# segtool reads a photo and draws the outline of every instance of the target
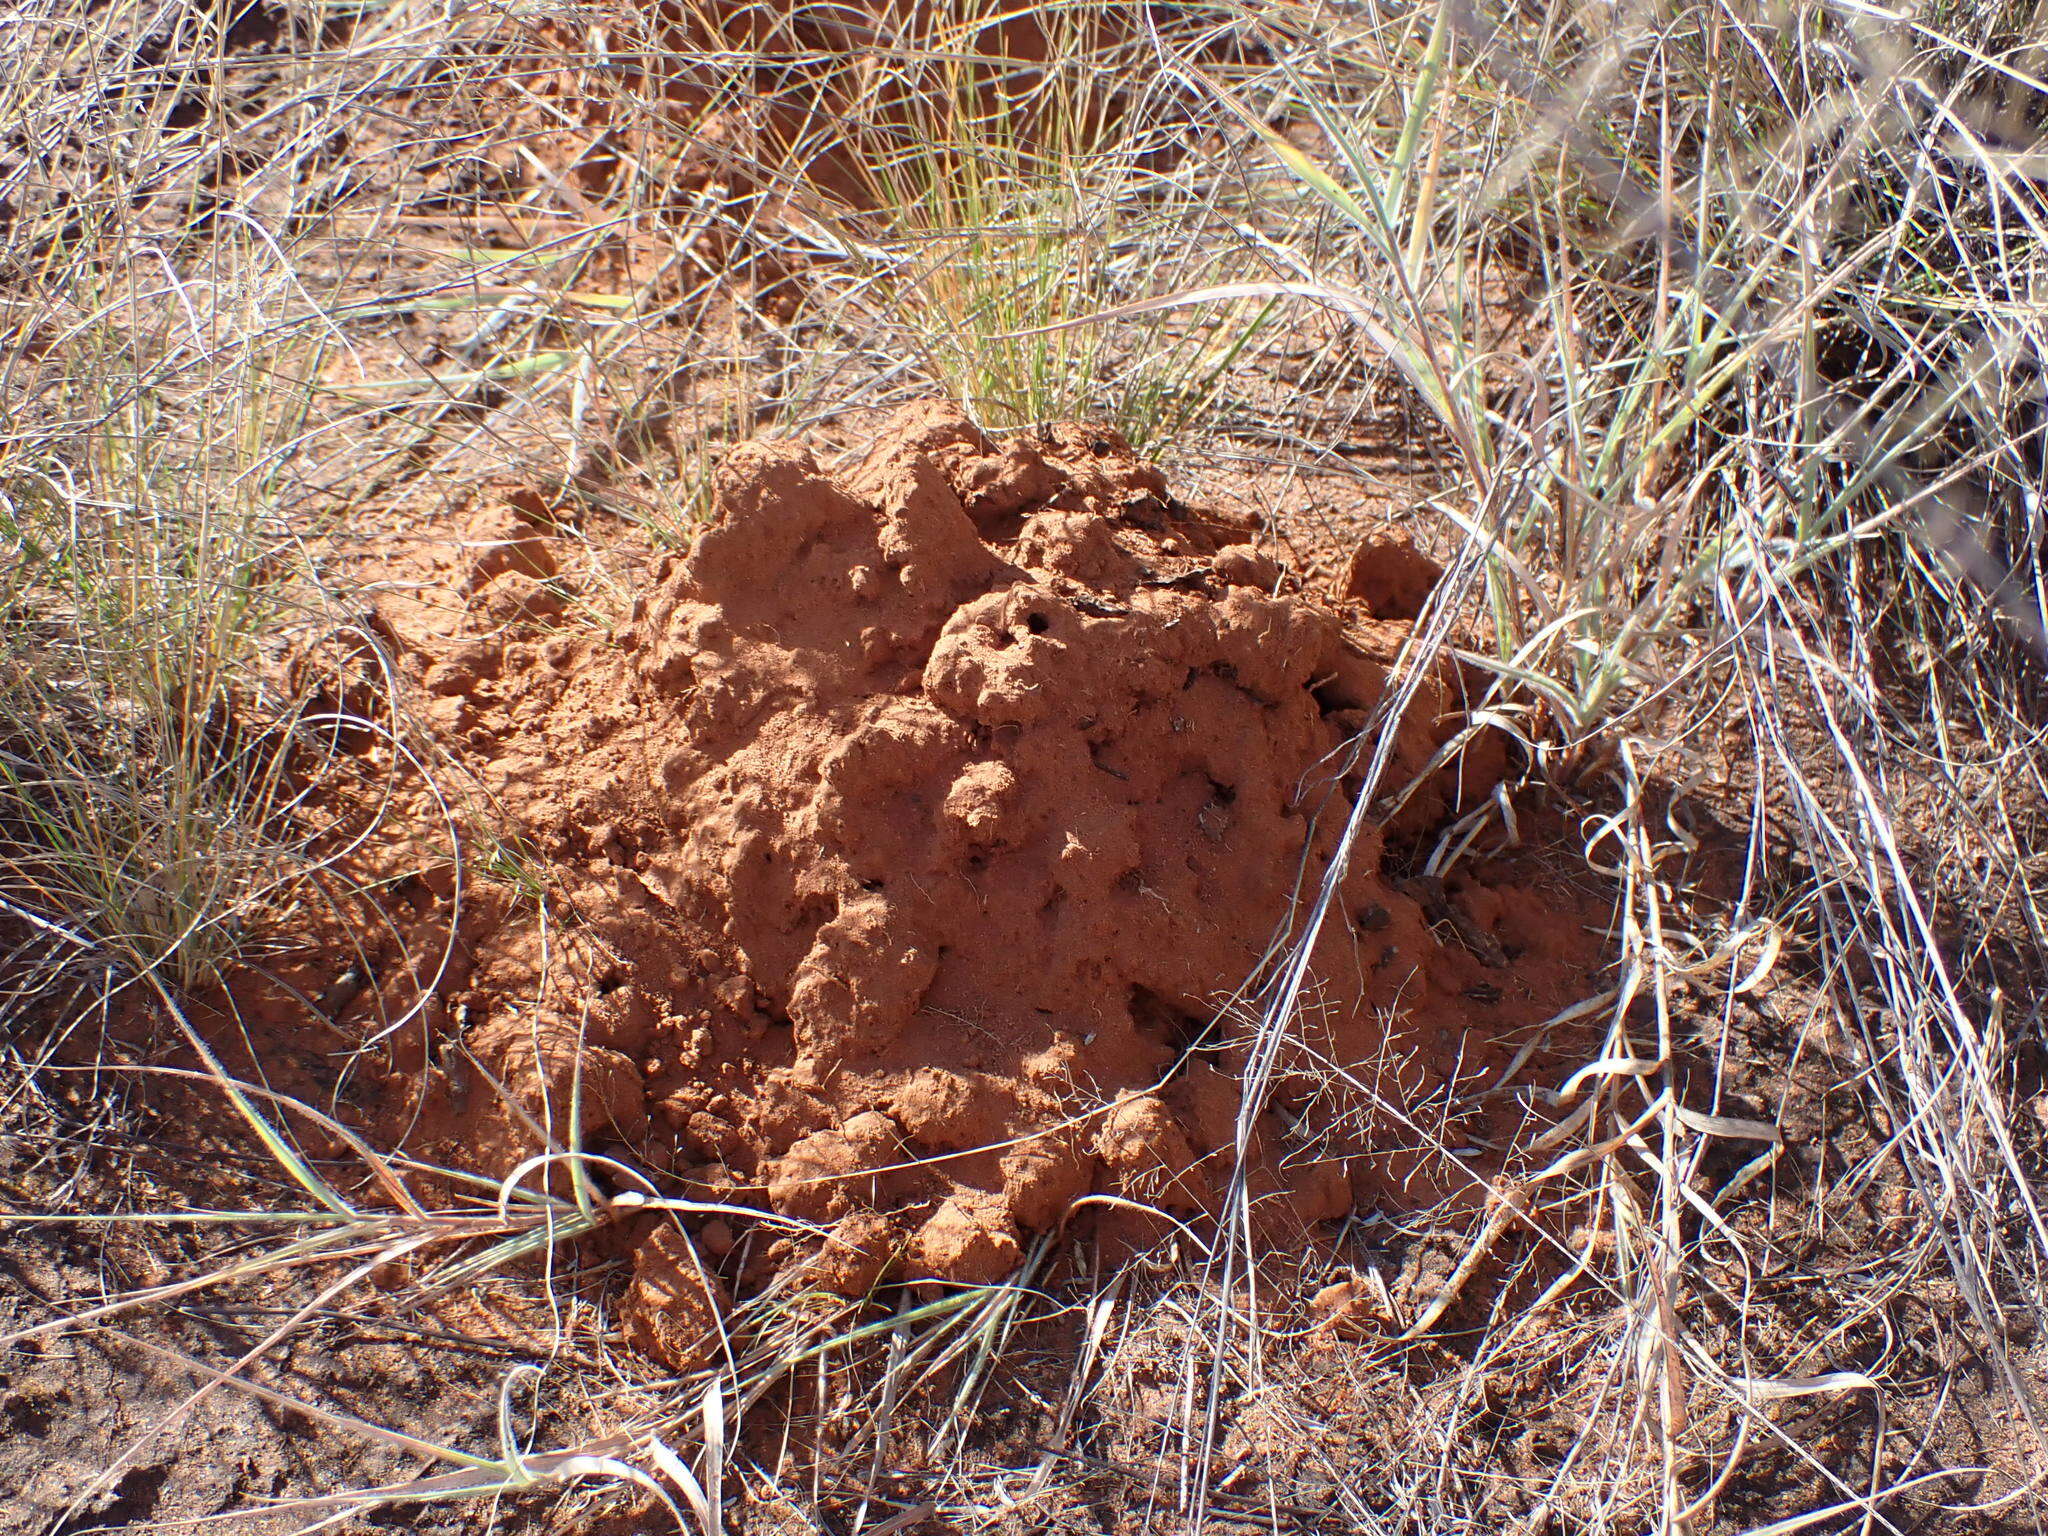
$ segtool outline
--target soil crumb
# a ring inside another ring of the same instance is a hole
[[[774,1262],[855,1294],[887,1274],[970,1283],[999,1279],[1084,1196],[1100,1191],[1171,1216],[1214,1211],[1234,1161],[1256,983],[1333,857],[1369,756],[1356,741],[1387,693],[1406,622],[1348,621],[1298,592],[1244,524],[1187,507],[1111,432],[1072,426],[995,442],[948,406],[916,406],[887,424],[853,463],[829,470],[798,445],[743,446],[721,466],[714,514],[681,551],[654,561],[625,621],[609,632],[563,618],[574,595],[538,500],[485,492],[436,587],[440,606],[394,601],[382,615],[442,737],[488,790],[520,881],[471,880],[430,1003],[398,1035],[415,1053],[390,1079],[418,1145],[496,1174],[537,1150],[539,1129],[625,1161],[665,1187],[765,1202],[825,1235],[778,1243]],[[1476,865],[1449,882],[1400,878],[1432,832],[1493,791],[1505,768],[1504,744],[1482,732],[1457,751],[1469,679],[1448,659],[1424,674],[1377,789],[1384,808],[1352,855],[1335,915],[1314,943],[1309,1018],[1280,1055],[1272,1107],[1247,1133],[1260,1217],[1298,1233],[1367,1201],[1437,1195],[1417,1146],[1459,1147],[1505,1133],[1503,1095],[1484,1096],[1528,1027],[1585,995],[1600,952],[1583,909]],[[652,1352],[681,1359],[707,1341],[712,1279],[659,1246],[640,1256],[635,1296],[689,1295],[688,1319],[636,1331]],[[410,920],[450,922],[451,893],[427,890]]]
[[[1345,597],[1364,603],[1375,619],[1415,620],[1419,618],[1444,573],[1443,568],[1404,539],[1384,532],[1370,532],[1361,538],[1350,560],[1344,588]]]

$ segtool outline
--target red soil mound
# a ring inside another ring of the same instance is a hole
[[[499,1173],[536,1149],[538,1125],[565,1141],[575,1078],[580,1140],[703,1192],[732,1189],[838,1231],[811,1277],[858,1292],[889,1266],[957,1282],[997,1278],[1082,1195],[1101,1189],[1172,1212],[1212,1209],[1232,1157],[1242,1028],[1223,1007],[1261,966],[1292,901],[1319,878],[1350,805],[1346,744],[1378,700],[1406,624],[1356,623],[1295,594],[1241,529],[1188,510],[1116,438],[1071,427],[997,446],[950,409],[926,406],[899,418],[856,469],[828,474],[798,447],[744,447],[721,470],[716,516],[680,557],[667,557],[618,635],[563,628],[547,528],[508,502],[484,506],[449,583],[469,594],[456,636],[412,636],[436,721],[495,795],[549,900],[522,904],[489,885],[472,895],[425,1029],[461,1038],[408,1111],[441,1153]],[[1514,886],[1389,881],[1381,838],[1410,838],[1495,782],[1501,749],[1483,737],[1359,849],[1315,958],[1315,1002],[1253,1151],[1268,1214],[1299,1229],[1415,1175],[1415,1121],[1458,1141],[1457,1101],[1507,1059],[1497,1040],[1583,994],[1590,952],[1577,922]],[[1447,663],[1430,676],[1401,730],[1389,791],[1421,772],[1460,725],[1460,674]],[[691,1290],[652,1246],[642,1266],[643,1301]],[[643,1320],[640,1335],[674,1361],[687,1350]],[[1385,1102],[1412,1122],[1390,1134]]]

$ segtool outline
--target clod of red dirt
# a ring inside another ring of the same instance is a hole
[[[996,1280],[1090,1191],[1180,1214],[1214,1210],[1237,1144],[1245,1011],[1225,1006],[1270,962],[1275,933],[1322,876],[1360,785],[1354,736],[1382,701],[1405,624],[1354,625],[1292,591],[1246,529],[1186,508],[1114,435],[1071,427],[996,443],[948,408],[917,407],[883,430],[860,463],[830,471],[797,446],[743,446],[721,468],[715,516],[682,554],[664,559],[616,637],[546,624],[524,588],[517,608],[465,609],[453,635],[414,634],[429,710],[495,799],[547,900],[544,912],[502,896],[474,901],[426,1027],[460,1032],[482,1076],[430,1072],[415,1111],[437,1151],[503,1172],[578,1105],[577,1138],[703,1197],[721,1191],[833,1232],[774,1249],[820,1287],[859,1295],[887,1272],[973,1283]],[[1358,845],[1312,957],[1310,1005],[1281,1061],[1271,1108],[1246,1129],[1254,1189],[1268,1221],[1319,1222],[1417,1175],[1414,1129],[1386,1132],[1389,1110],[1456,1140],[1479,1076],[1506,1064],[1500,1039],[1585,994],[1587,956],[1575,914],[1515,885],[1398,882],[1381,873],[1387,838],[1410,842],[1497,782],[1503,749],[1482,735],[1448,768],[1431,762],[1463,728],[1463,672],[1448,660],[1426,670],[1378,793],[1421,785]],[[532,523],[487,510],[448,586],[479,593],[517,577],[561,596]],[[642,1254],[631,1317],[682,1293],[673,1253]],[[673,1364],[692,1350],[643,1320],[637,1336]]]
[[[722,1344],[721,1319],[728,1304],[721,1282],[694,1250],[689,1238],[671,1222],[662,1221],[637,1245],[634,1258],[634,1277],[626,1300],[627,1338],[637,1349],[682,1374],[715,1362]]]
[[[834,1225],[822,1247],[804,1266],[800,1278],[807,1284],[842,1297],[859,1298],[869,1294],[897,1262],[902,1240],[895,1226],[884,1216],[870,1209],[851,1212]]]
[[[1350,560],[1343,596],[1363,603],[1377,620],[1412,620],[1418,618],[1444,573],[1443,568],[1405,540],[1382,532],[1364,535]]]

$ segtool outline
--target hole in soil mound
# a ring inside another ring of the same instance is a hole
[[[392,1034],[391,1112],[428,1154],[501,1175],[551,1139],[628,1159],[662,1192],[763,1203],[835,1233],[774,1248],[824,1285],[863,1290],[881,1275],[989,1282],[1092,1190],[1182,1215],[1212,1210],[1229,1175],[1248,1031],[1230,1001],[1271,959],[1276,927],[1325,871],[1347,810],[1347,736],[1381,698],[1405,624],[1346,625],[1285,585],[1242,527],[1179,505],[1157,471],[1100,430],[1063,429],[997,444],[948,407],[924,406],[895,418],[857,467],[829,473],[797,446],[742,446],[720,470],[716,515],[681,555],[662,559],[616,633],[566,627],[557,614],[470,600],[440,626],[391,612],[432,721],[500,808],[499,838],[526,851],[519,885],[474,879],[429,1003]],[[1422,1199],[1450,1188],[1418,1145],[1459,1151],[1508,1134],[1512,1099],[1483,1096],[1533,1025],[1586,995],[1601,952],[1582,909],[1476,873],[1451,890],[1383,877],[1380,836],[1411,837],[1494,789],[1505,749],[1482,736],[1358,848],[1313,959],[1313,1007],[1281,1058],[1273,1112],[1251,1150],[1262,1218],[1292,1237],[1365,1201]],[[484,594],[521,572],[556,571],[546,532],[485,498],[443,588]],[[1399,789],[1459,730],[1466,678],[1447,660],[1423,680],[1384,789]],[[698,1286],[672,1235],[642,1241],[635,1306],[675,1315],[672,1293]],[[635,1335],[680,1367],[708,1334],[642,1320]],[[447,926],[452,896],[392,918]],[[766,1278],[758,1258],[719,1283],[743,1289]]]

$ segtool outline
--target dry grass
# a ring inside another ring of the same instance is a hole
[[[1251,1239],[1250,1195],[1154,1265],[1077,1278],[1044,1249],[1013,1285],[873,1310],[775,1290],[735,1311],[721,1369],[668,1384],[605,1352],[602,1315],[572,1280],[579,1244],[647,1204],[569,1144],[567,1193],[532,1178],[428,1201],[460,1178],[352,1141],[324,1162],[303,1149],[327,1113],[201,1065],[273,1172],[262,1208],[147,1213],[227,1235],[173,1278],[69,1309],[10,1338],[114,1325],[202,1290],[272,1285],[285,1311],[240,1354],[204,1359],[196,1392],[269,1392],[250,1369],[318,1314],[384,1308],[369,1282],[407,1265],[402,1305],[504,1279],[548,1300],[552,1450],[527,1441],[531,1364],[504,1377],[491,1444],[450,1445],[307,1401],[317,1433],[360,1437],[443,1468],[272,1510],[307,1525],[370,1506],[468,1499],[478,1528],[541,1518],[503,1494],[612,1482],[702,1531],[829,1519],[847,1530],[1076,1526],[1106,1485],[1144,1529],[1335,1526],[1362,1531],[2016,1529],[2040,1516],[2016,1471],[2041,1454],[2041,1084],[2044,254],[2039,23],[2016,8],[1523,7],[1495,23],[1454,7],[1184,7],[1146,27],[1111,6],[1048,9],[1060,68],[967,63],[987,15],[818,20],[810,33],[697,18],[693,61],[641,15],[387,3],[250,10],[44,0],[0,30],[0,878],[10,1115],[26,1115],[114,1011],[146,1006],[198,1044],[183,1009],[292,902],[348,903],[335,841],[305,800],[337,725],[409,739],[401,719],[342,717],[316,683],[285,698],[264,647],[292,625],[350,633],[350,599],[306,553],[315,523],[385,515],[393,488],[500,471],[588,486],[666,540],[685,536],[727,446],[941,389],[996,429],[1098,413],[1168,457],[1279,453],[1298,473],[1344,473],[1320,447],[1397,394],[1434,458],[1414,498],[1455,559],[1410,660],[1457,645],[1499,680],[1485,717],[1525,742],[1529,782],[1582,819],[1584,864],[1620,890],[1612,985],[1585,1010],[1605,1034],[1569,1081],[1495,1084],[1531,1107],[1531,1135],[1459,1210],[1361,1222],[1346,1268],[1279,1273]],[[1313,991],[1305,960],[1325,891],[1250,992],[1246,1136]],[[1924,1433],[1975,1361],[2005,1437],[1975,1483]],[[1388,1289],[1385,1315],[1337,1348],[1298,1298],[1340,1278]],[[1499,799],[1420,855],[1430,874],[1517,842],[1515,806]],[[1845,1154],[1810,1125],[1829,1096],[1878,1132]],[[1686,860],[1704,838],[1732,854],[1732,886],[1696,888]],[[1509,343],[1489,316],[1502,284],[1524,288],[1534,319]],[[1402,1289],[1399,1253],[1443,1249],[1436,1289]],[[99,1230],[140,1216],[53,1201],[41,1213]],[[1543,1426],[1538,1460],[1508,1467],[1509,1418]],[[1034,1410],[1042,1440],[983,1412],[995,1398]],[[772,1410],[788,1455],[758,1452]]]

